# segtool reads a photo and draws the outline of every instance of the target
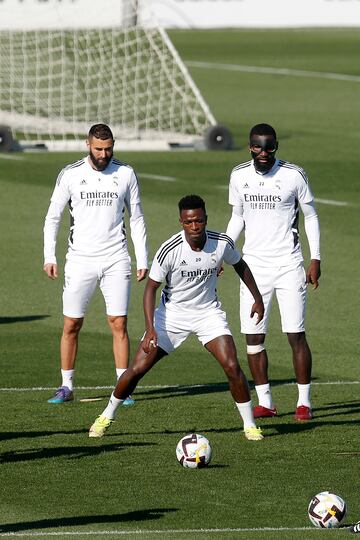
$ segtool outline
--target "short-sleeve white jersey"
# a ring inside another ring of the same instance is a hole
[[[202,251],[193,251],[185,237],[185,232],[181,231],[162,244],[156,254],[153,261],[149,276],[153,280],[160,283],[165,280],[166,284],[162,291],[161,301],[167,309],[183,311],[205,309],[211,307],[217,307],[221,305],[216,292],[217,275],[223,261],[232,266],[241,260],[241,253],[235,248],[233,240],[225,234],[206,230],[207,239]]]
[[[92,168],[88,156],[64,168],[57,177],[56,184],[51,199],[51,203],[55,203],[61,213],[68,203],[70,214],[70,235],[69,233],[67,259],[89,258],[97,258],[101,260],[110,260],[127,256],[127,242],[124,219],[125,209],[140,203],[140,195],[138,182],[135,172],[130,166],[112,158],[104,171],[98,171]],[[52,234],[50,225],[45,219],[45,239]],[[146,237],[139,242],[144,244],[144,256],[146,259]],[[50,232],[46,234],[46,227]],[[50,248],[52,242],[48,241]]]
[[[259,173],[254,166],[253,160],[235,166],[231,174],[229,189],[229,202],[231,206],[240,207],[245,225],[245,241],[242,249],[244,258],[248,264],[261,266],[288,265],[303,259],[299,237],[299,203],[308,203],[314,200],[306,174],[303,169],[286,161],[276,160],[271,170],[264,174]]]

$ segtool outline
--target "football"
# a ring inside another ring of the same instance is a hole
[[[346,514],[346,503],[341,497],[331,492],[326,491],[316,494],[311,500],[309,504],[308,511],[309,518],[313,525],[319,528],[335,528],[339,526]]]
[[[193,433],[185,436],[178,442],[176,449],[176,456],[179,463],[184,467],[193,469],[206,467],[210,462],[212,455],[212,450],[209,442],[207,438],[200,434]]]

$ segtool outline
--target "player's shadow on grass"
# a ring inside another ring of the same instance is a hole
[[[137,388],[134,394],[136,398],[143,398],[147,400],[168,398],[173,397],[198,395],[202,395],[220,392],[229,392],[229,386],[227,381],[222,382],[199,384],[186,384],[172,387],[154,388],[147,389]],[[278,385],[294,383],[294,379],[284,379],[271,381],[273,385]],[[254,386],[252,381],[248,382],[251,390]]]
[[[119,514],[112,515],[106,514],[87,516],[83,516],[63,517],[15,523],[4,524],[0,525],[0,533],[8,533],[29,530],[56,529],[57,536],[61,532],[57,530],[61,527],[76,527],[94,524],[134,523],[158,520],[164,517],[165,514],[172,512],[177,512],[178,508],[154,508],[152,509],[145,509]],[[131,534],[130,529],[128,534]]]
[[[282,424],[268,423],[267,425],[258,423],[257,425],[261,427],[266,438],[271,437],[275,437],[280,435],[289,434],[294,434],[312,430],[316,428],[327,426],[336,426],[353,425],[357,427],[359,424],[359,420],[349,420],[327,421],[312,419],[314,420],[303,422],[296,422],[294,419],[294,422],[290,424]],[[277,433],[267,433],[267,427],[277,431]]]
[[[22,316],[4,317],[0,317],[0,324],[9,324],[19,322],[30,322],[38,320],[42,320],[46,318],[50,317],[50,315],[31,315],[29,316]]]
[[[16,450],[0,453],[0,463],[9,463],[40,460],[44,459],[63,458],[72,460],[96,456],[105,452],[118,452],[128,447],[137,447],[152,446],[156,443],[144,442],[133,442],[129,443],[104,444],[93,446],[83,446],[65,447],[47,448]]]
[[[86,432],[83,428],[78,430],[64,431],[63,430],[59,431],[60,430],[54,431],[31,431],[23,432],[19,431],[11,432],[0,432],[0,441],[4,441],[7,440],[27,438],[32,439],[39,437],[46,437],[56,435],[72,435],[78,433],[84,433]]]
[[[360,401],[350,401],[348,402],[342,402],[337,404],[333,403],[326,405],[322,407],[317,407],[313,409],[315,414],[317,418],[321,418],[332,417],[340,415],[346,415],[358,413],[360,412]],[[337,413],[336,411],[340,409]]]

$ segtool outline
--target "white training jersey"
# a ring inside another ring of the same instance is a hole
[[[244,259],[249,265],[268,266],[281,266],[291,264],[295,261],[303,261],[300,242],[298,225],[299,219],[299,203],[308,203],[314,200],[309,186],[307,177],[303,169],[286,161],[276,160],[271,170],[264,174],[259,173],[254,166],[253,160],[235,166],[231,174],[229,189],[229,201],[230,205],[240,208],[245,226],[245,242],[242,249]]]
[[[206,230],[207,239],[202,251],[193,251],[185,237],[184,231],[174,235],[161,245],[154,258],[149,276],[153,280],[160,283],[166,280],[166,284],[162,292],[161,300],[167,309],[176,310],[197,310],[221,305],[218,299],[216,289],[217,275],[223,261],[231,265],[236,264],[241,258],[240,252],[235,248],[233,240],[225,234]]]
[[[44,231],[45,241],[45,253],[50,261],[55,255],[55,249],[57,229],[53,225],[53,221],[59,221],[64,208],[68,203],[70,214],[70,235],[69,233],[67,259],[94,258],[101,260],[109,260],[121,258],[127,255],[127,242],[124,219],[125,207],[129,210],[133,205],[140,204],[140,196],[139,187],[136,175],[132,168],[113,157],[104,171],[98,171],[92,168],[88,156],[62,169],[58,176],[51,200],[56,206],[60,215],[50,215],[50,207],[45,223]],[[145,260],[147,256],[146,247],[146,233],[144,225],[138,242]]]

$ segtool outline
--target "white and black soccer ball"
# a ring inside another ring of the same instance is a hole
[[[330,492],[325,491],[319,493],[312,498],[309,504],[308,511],[309,518],[315,527],[322,528],[335,528],[339,526],[346,514],[346,503],[340,496]]]
[[[208,439],[204,435],[194,433],[184,436],[178,443],[176,449],[176,455],[177,459],[182,466],[186,468],[202,468],[207,466],[210,462],[212,455],[212,450]]]

